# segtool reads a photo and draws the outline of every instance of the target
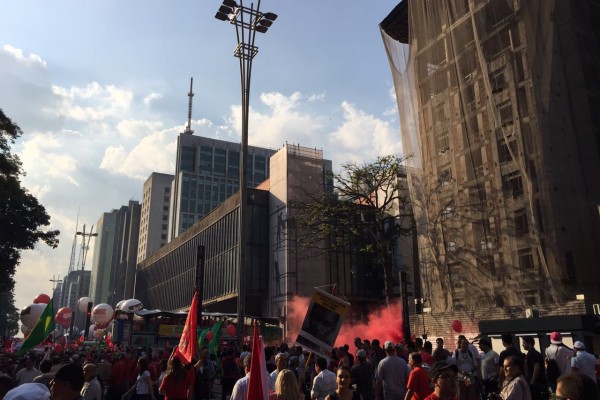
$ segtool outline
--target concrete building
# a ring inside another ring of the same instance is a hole
[[[177,157],[175,174],[172,185],[169,214],[168,241],[172,240],[214,209],[239,190],[239,143],[235,143],[193,135],[189,133],[181,133],[177,141]],[[248,187],[254,187],[268,178],[269,168],[269,158],[275,151],[249,145],[248,150],[248,168],[247,177]]]
[[[382,305],[383,287],[378,277],[365,278],[372,267],[374,260],[350,246],[327,254],[315,248],[308,248],[301,243],[299,228],[287,222],[297,212],[289,202],[302,199],[307,193],[316,194],[331,190],[331,161],[323,158],[322,151],[294,145],[286,145],[270,158],[270,178],[248,193],[249,232],[247,236],[246,315],[277,318],[283,323],[285,340],[295,340],[287,335],[287,320],[295,296],[310,297],[315,287],[335,284],[352,305],[348,320],[356,322],[361,321],[374,307]],[[136,297],[148,308],[179,310],[189,307],[196,277],[197,247],[203,244],[206,249],[202,310],[212,312],[235,313],[237,309],[237,290],[238,252],[237,239],[239,196],[237,192],[179,236],[139,263],[136,285]],[[398,263],[395,271],[402,269]]]
[[[595,1],[515,1],[495,0],[482,2],[456,1],[404,1],[380,24],[392,71],[400,112],[404,152],[407,157],[410,188],[418,226],[420,269],[424,296],[432,310],[431,329],[441,335],[449,329],[451,318],[461,318],[466,331],[476,333],[479,319],[524,317],[536,309],[545,315],[591,312],[593,302],[599,302],[600,264],[600,181],[597,176],[600,169],[600,77],[596,71],[600,61],[600,10]]]
[[[136,263],[140,223],[140,206],[138,201],[130,200],[128,205],[103,214],[96,225],[98,236],[95,241],[90,288],[90,295],[94,304],[105,303],[113,306],[121,300],[133,298],[135,281]]]
[[[141,207],[140,227],[139,236],[137,260],[138,264],[151,254],[167,243],[168,235],[168,227],[170,196],[171,185],[173,181],[173,175],[159,173],[153,172],[144,183],[143,190],[143,197]]]
[[[91,271],[87,270],[82,271],[80,270],[73,270],[68,273],[61,284],[60,307],[68,307],[77,312],[77,303],[79,299],[78,294],[81,293],[81,298],[89,295]],[[74,325],[81,329],[83,328],[85,321],[85,317],[83,313],[77,313]],[[78,287],[80,283],[80,277],[82,277],[82,287],[79,293]]]

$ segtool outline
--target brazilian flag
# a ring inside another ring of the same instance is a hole
[[[44,341],[52,333],[55,328],[55,325],[53,313],[53,301],[52,298],[40,316],[36,324],[29,335],[25,340],[16,355],[22,355]]]

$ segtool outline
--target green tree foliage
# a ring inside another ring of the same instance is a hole
[[[11,146],[22,133],[20,127],[11,121],[0,108],[0,292],[4,297],[0,298],[0,335],[15,329],[11,326],[4,326],[5,322],[11,324],[13,320],[12,316],[15,311],[13,295],[14,281],[13,277],[20,260],[21,252],[27,249],[33,249],[40,240],[55,249],[58,244],[59,230],[44,230],[50,223],[50,218],[45,209],[34,196],[21,186],[20,177],[24,175],[21,162],[17,155],[11,153]]]
[[[294,222],[304,231],[303,242],[311,247],[318,243],[324,243],[325,251],[335,251],[341,248],[351,246],[359,251],[371,254],[374,258],[376,272],[383,276],[385,296],[388,304],[392,301],[394,281],[398,278],[393,272],[392,251],[399,238],[413,234],[414,221],[407,190],[403,185],[404,180],[400,178],[405,175],[402,156],[390,155],[377,158],[374,162],[365,164],[347,163],[342,166],[342,173],[332,175],[333,193],[306,194],[304,199],[292,202],[292,206],[298,210],[293,218]]]

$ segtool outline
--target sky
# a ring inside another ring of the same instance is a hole
[[[192,125],[195,134],[240,143],[241,111],[239,63],[232,53],[237,43],[234,27],[213,17],[222,2],[215,0],[152,0],[56,1],[24,0],[3,2],[0,18],[0,108],[25,132],[11,148],[21,159],[25,173],[21,184],[40,201],[51,217],[51,229],[61,230],[59,247],[54,250],[40,242],[34,250],[24,251],[15,278],[15,307],[24,309],[40,293],[52,294],[52,279],[62,279],[68,270],[76,231],[96,224],[102,214],[127,204],[130,199],[141,201],[143,181],[153,172],[174,173],[176,138],[187,122],[189,79],[194,77]],[[383,155],[402,153],[399,123],[391,73],[378,25],[397,4],[398,0],[359,1],[355,0],[262,0],[261,12],[273,12],[279,16],[266,34],[256,33],[259,52],[253,62],[250,100],[249,145],[278,149],[286,143],[321,149],[337,170],[346,162],[368,163]],[[94,249],[92,240],[85,266],[89,271]],[[81,243],[77,244],[76,261],[80,252]]]

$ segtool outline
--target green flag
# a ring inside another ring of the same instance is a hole
[[[219,342],[221,335],[221,330],[223,322],[224,321],[220,320],[218,322],[213,325],[212,330],[213,335],[208,347],[209,349],[210,354],[216,354],[216,352]]]
[[[211,328],[206,328],[202,330],[201,330],[198,336],[198,350],[201,350],[204,344],[204,341],[206,336],[210,329]]]
[[[53,332],[55,325],[53,313],[53,301],[52,298],[40,316],[36,324],[29,335],[25,340],[16,355],[22,355],[32,348],[41,343]]]

